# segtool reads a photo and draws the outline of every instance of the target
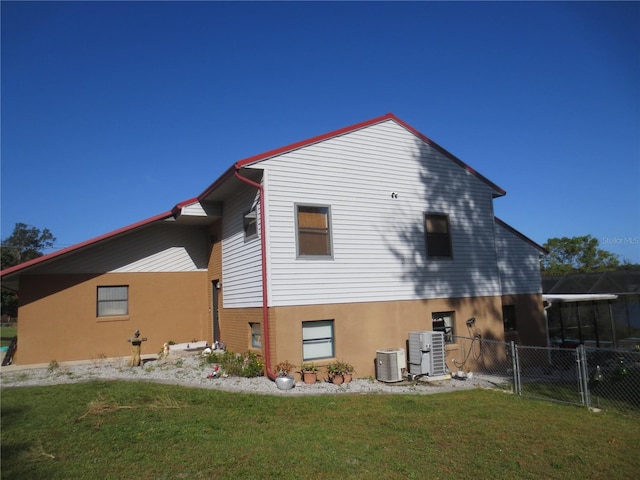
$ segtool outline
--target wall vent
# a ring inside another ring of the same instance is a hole
[[[401,348],[388,348],[376,350],[376,379],[383,382],[398,382],[403,380],[403,370],[406,370],[406,363],[405,350]]]

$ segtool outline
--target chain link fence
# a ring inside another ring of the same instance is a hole
[[[471,338],[454,336],[454,344],[448,347],[449,367],[453,374],[468,377],[469,373],[486,384],[524,396],[615,411],[640,413],[640,351],[634,346],[628,349],[602,349],[580,346],[576,348],[554,348],[520,345],[484,339],[477,335]]]

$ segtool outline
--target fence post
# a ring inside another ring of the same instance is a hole
[[[588,371],[586,357],[586,352],[583,345],[579,345],[576,350],[578,378],[582,403],[588,408],[591,406],[589,387]]]
[[[518,355],[518,351],[514,341],[511,341],[510,344],[511,349],[512,365],[513,373],[514,389],[514,393],[521,396],[520,375],[519,362]]]

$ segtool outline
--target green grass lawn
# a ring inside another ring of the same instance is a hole
[[[4,388],[2,394],[2,479],[166,479],[191,478],[286,479],[501,478],[637,478],[640,467],[640,417],[590,412],[583,408],[526,399],[497,391],[471,390],[422,396],[414,395],[266,396],[230,393],[148,383],[122,382],[91,382],[50,387]]]
[[[13,337],[17,335],[17,327],[15,326],[6,327],[5,325],[0,328],[0,346],[8,346],[10,343]]]

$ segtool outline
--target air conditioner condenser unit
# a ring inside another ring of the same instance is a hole
[[[408,364],[409,374],[415,376],[427,375],[431,377],[436,376],[446,375],[446,361],[444,332],[420,331],[418,332],[410,332],[408,341],[409,351],[409,360]]]
[[[398,382],[403,380],[403,372],[406,368],[406,363],[405,350],[401,348],[387,348],[385,349],[380,349],[376,351],[376,377],[378,381],[387,382]]]

